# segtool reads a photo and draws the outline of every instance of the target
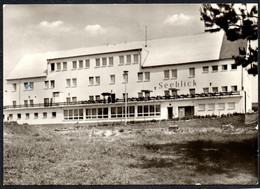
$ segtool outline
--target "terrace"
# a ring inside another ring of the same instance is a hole
[[[171,96],[165,96],[147,97],[143,97],[135,98],[137,97],[129,98],[126,100],[129,102],[134,102],[155,101],[164,101],[173,100],[171,101],[178,100],[198,99],[213,98],[217,98],[235,96],[240,96],[240,91],[229,91],[231,92],[226,92],[206,93],[190,94],[186,94]],[[35,104],[19,105],[10,105],[4,106],[4,109],[9,109],[30,108],[35,108],[46,107],[44,108],[52,107],[56,107],[84,105],[102,104],[121,103],[125,102],[125,99],[119,99],[117,98],[113,101],[107,99],[95,100],[77,101],[69,102],[65,102],[39,103]]]

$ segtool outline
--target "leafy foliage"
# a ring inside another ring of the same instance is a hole
[[[251,42],[258,39],[257,30],[258,32],[258,11],[257,6],[253,6],[250,8],[248,8],[247,4],[242,4],[238,6],[237,4],[218,4],[214,5],[210,4],[203,4],[201,10],[200,9],[201,15],[201,20],[203,20],[206,27],[211,28],[210,32],[216,32],[222,29],[224,30],[229,41],[235,41],[241,39],[246,39],[248,42],[248,47],[247,51],[244,49],[239,49],[239,56],[234,57],[237,65],[241,65],[248,68],[248,73],[250,74],[257,75],[258,71],[258,47],[252,47]]]

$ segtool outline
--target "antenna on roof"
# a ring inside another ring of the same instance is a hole
[[[147,26],[145,26],[145,47],[147,47]]]

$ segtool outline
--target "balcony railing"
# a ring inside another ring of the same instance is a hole
[[[210,98],[228,96],[240,95],[240,91],[234,91],[230,92],[226,92],[210,93],[188,94],[177,95],[169,96],[164,96],[148,97],[128,98],[127,101],[130,102],[147,101],[151,101],[170,100],[186,99],[193,98]],[[92,100],[82,101],[68,102],[48,103],[26,104],[28,105],[10,105],[4,106],[4,109],[15,108],[25,108],[50,107],[55,107],[66,106],[75,105],[94,104],[99,104],[116,103],[125,102],[125,99],[118,99],[118,98],[113,101],[103,100]]]

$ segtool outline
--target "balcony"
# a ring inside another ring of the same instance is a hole
[[[128,98],[127,101],[130,102],[154,101],[178,100],[187,99],[195,99],[216,98],[223,97],[236,96],[240,96],[240,91],[231,91],[233,92],[228,92],[208,93],[190,94],[186,94],[171,96],[162,96],[150,97]],[[106,100],[99,100],[93,101],[95,100],[81,101],[69,102],[49,103],[40,103],[36,104],[20,105],[10,105],[4,106],[4,109],[9,109],[30,108],[38,108],[59,107],[70,106],[85,105],[102,104],[121,103],[125,102],[125,99],[118,99],[118,98],[113,102]]]

